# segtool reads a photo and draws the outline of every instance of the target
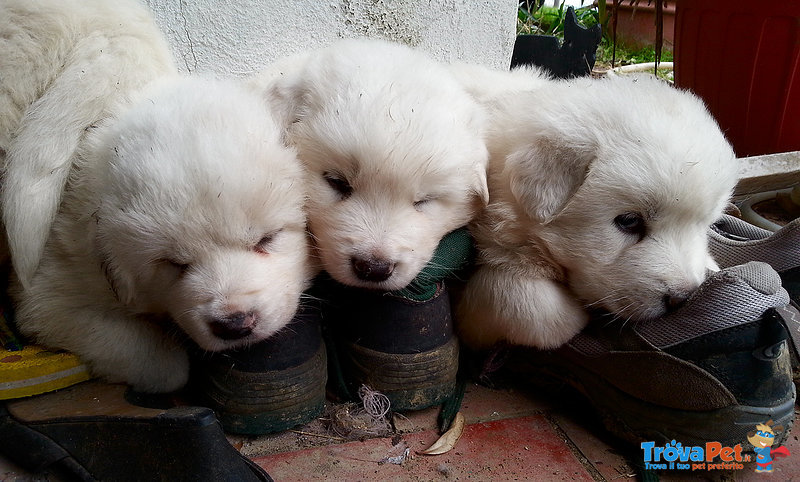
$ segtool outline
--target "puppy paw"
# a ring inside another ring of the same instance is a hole
[[[142,358],[139,362],[136,370],[130,373],[127,381],[134,390],[150,393],[162,393],[175,391],[181,388],[188,382],[190,365],[187,353],[182,349],[176,346],[153,353],[146,360]]]
[[[539,280],[534,291],[527,298],[523,298],[523,304],[515,308],[527,322],[523,324],[519,324],[509,331],[508,341],[519,344],[535,346],[544,349],[555,349],[566,343],[581,331],[588,324],[589,316],[580,303],[562,285],[546,280]]]
[[[549,279],[525,277],[508,273],[501,269],[482,267],[469,281],[462,300],[457,308],[457,315],[459,335],[466,345],[477,349],[486,348],[501,340],[520,345],[532,346],[544,349],[554,349],[565,343],[582,330],[588,322],[588,314],[565,287]]]
[[[188,381],[190,364],[188,355],[184,349],[162,335],[163,339],[155,338],[139,339],[137,344],[129,350],[121,349],[118,345],[115,350],[108,351],[100,355],[92,351],[79,354],[82,359],[89,364],[92,374],[109,382],[119,382],[129,384],[134,390],[149,393],[164,393],[181,389]]]

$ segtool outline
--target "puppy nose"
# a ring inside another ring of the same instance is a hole
[[[672,289],[667,292],[664,296],[664,303],[668,311],[673,310],[677,308],[683,304],[688,298],[691,294],[693,289]]]
[[[210,324],[211,330],[214,335],[224,340],[233,340],[242,338],[250,334],[253,330],[256,319],[256,315],[252,313],[247,313],[239,311],[231,314],[225,317],[213,319]]]
[[[365,281],[384,281],[390,277],[395,267],[395,263],[379,258],[368,258],[352,257],[351,262],[353,270],[358,278]]]

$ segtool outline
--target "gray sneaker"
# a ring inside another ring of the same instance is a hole
[[[776,232],[765,230],[733,216],[725,215],[712,225],[708,233],[710,250],[715,260],[722,268],[739,265],[752,261],[760,261],[768,264],[779,273],[794,302],[797,303],[800,296],[800,218],[796,219]]]
[[[733,216],[725,215],[711,226],[708,233],[710,251],[716,262],[723,268],[743,264],[750,261],[758,261],[767,263],[778,273],[794,307],[800,309],[800,218],[794,220],[776,232],[769,231],[753,225]],[[800,320],[790,314],[786,318],[790,320],[786,327],[790,336],[789,343],[795,382],[800,384]]]
[[[590,400],[611,432],[629,441],[681,442],[685,446],[714,441],[729,446],[745,444],[747,434],[757,424],[771,420],[788,428],[794,417],[795,393],[786,345],[785,314],[779,310],[790,302],[776,272],[766,264],[754,262],[713,273],[680,308],[658,319],[623,326],[598,317],[581,333],[557,350],[543,351],[526,348],[513,348],[513,362],[505,365],[517,378],[522,374],[533,372],[575,387]]]

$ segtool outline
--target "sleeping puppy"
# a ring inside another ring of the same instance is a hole
[[[133,2],[110,0],[10,0],[0,3],[0,153],[4,156],[3,217],[7,224],[15,275],[12,291],[19,331],[42,345],[74,352],[101,378],[129,383],[139,390],[159,392],[177,389],[187,381],[189,361],[176,325],[204,350],[222,350],[260,341],[289,323],[311,275],[302,208],[304,193],[301,168],[294,151],[283,146],[278,122],[260,97],[236,83],[178,78],[165,42],[146,9]]]
[[[174,74],[176,70],[167,45],[148,10],[133,0],[5,0],[0,3],[0,143],[0,165],[3,181],[1,198],[2,217],[15,270],[21,282],[26,286],[35,272],[59,205],[75,152],[85,135],[85,130],[96,121],[108,117],[117,104],[127,103],[131,94],[158,76]]]
[[[714,265],[707,251],[706,228],[721,215],[738,177],[734,153],[715,122],[699,99],[652,77],[592,79],[554,81],[531,69],[505,74],[457,66],[466,86],[490,111],[489,207],[471,226],[479,248],[479,266],[456,309],[461,338],[474,348],[485,348],[499,341],[545,348],[558,347],[580,331],[588,321],[587,307],[604,310],[625,321],[658,318],[687,298]],[[488,87],[480,89],[482,74]]]
[[[344,40],[326,48],[280,61],[251,81],[293,121],[287,127],[286,140],[296,148],[306,170],[309,192],[308,225],[323,267],[334,279],[346,285],[383,290],[404,288],[430,260],[437,245],[444,234],[469,222],[488,200],[485,175],[487,153],[483,139],[484,117],[477,103],[465,92],[443,65],[405,46],[377,40]]]
[[[173,322],[205,350],[216,351],[250,344],[272,335],[293,318],[300,296],[313,274],[309,267],[304,218],[302,172],[293,151],[281,145],[277,124],[255,94],[230,82],[178,79],[156,82],[134,104],[112,120],[90,130],[80,151],[39,267],[26,290],[19,285],[14,293],[19,330],[45,346],[69,350],[88,363],[93,373],[108,380],[125,382],[142,391],[169,391],[181,387],[188,378],[188,359],[184,348],[169,333]]]

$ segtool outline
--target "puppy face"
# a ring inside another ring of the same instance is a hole
[[[289,137],[306,168],[309,189],[308,222],[322,264],[332,277],[347,285],[386,290],[398,289],[407,285],[429,261],[441,237],[451,230],[466,224],[486,201],[485,171],[487,152],[482,138],[483,118],[478,107],[444,70],[432,61],[403,47],[381,43],[377,46],[346,43],[311,63],[317,66],[299,89],[303,105],[296,122],[289,128]]]
[[[646,319],[658,317],[687,298],[705,278],[706,270],[714,266],[707,248],[706,229],[720,216],[736,182],[737,170],[733,152],[712,118],[697,99],[652,79],[618,79],[573,85],[570,92],[552,96],[564,100],[563,114],[540,112],[550,122],[532,144],[510,155],[507,167],[511,189],[523,210],[535,221],[531,234],[541,240],[551,258],[564,269],[569,287],[585,304],[605,309],[624,319]]]
[[[124,116],[104,140],[108,169],[101,174],[96,243],[104,259],[107,276],[120,301],[142,313],[167,314],[204,349],[215,351],[258,341],[271,335],[290,321],[310,276],[303,210],[304,193],[300,167],[293,152],[280,144],[277,127],[259,99],[227,83],[194,80],[169,85],[147,97]]]

